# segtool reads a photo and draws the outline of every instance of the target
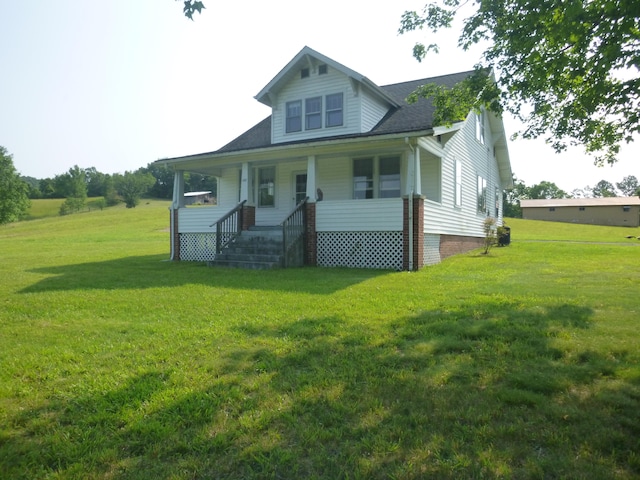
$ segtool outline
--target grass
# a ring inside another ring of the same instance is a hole
[[[65,199],[31,199],[31,205],[23,220],[32,220],[58,216],[60,215],[60,208],[65,201]],[[100,203],[103,201],[103,197],[93,197],[87,199],[85,207],[81,213],[91,212],[91,211],[101,209]]]
[[[197,263],[168,263],[168,202],[150,202],[129,210],[122,206],[85,214],[24,222],[0,227],[0,470],[5,478],[89,479],[294,478],[342,479],[499,478],[637,478],[640,474],[640,340],[637,335],[639,312],[640,247],[624,237],[634,230],[512,220],[512,246],[454,257],[416,273],[312,268],[259,272],[209,268]]]

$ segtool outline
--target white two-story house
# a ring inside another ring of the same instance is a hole
[[[271,108],[271,115],[217,151],[157,161],[175,170],[174,196],[171,211],[171,259],[216,262],[233,243],[263,226],[284,234],[279,265],[306,265],[415,270],[453,254],[479,247],[484,237],[483,222],[489,216],[502,223],[502,191],[513,183],[503,121],[490,112],[470,112],[467,119],[448,127],[432,124],[434,107],[426,98],[409,105],[405,98],[419,86],[431,82],[452,86],[472,73],[466,72],[384,86],[376,85],[366,77],[305,46],[254,98]],[[218,177],[217,206],[193,208],[184,205],[184,176],[187,171]]]

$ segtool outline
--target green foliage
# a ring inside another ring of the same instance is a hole
[[[466,50],[474,44],[488,42],[480,65],[476,67],[476,76],[486,80],[470,82],[466,104],[486,107],[499,114],[504,109],[520,119],[526,127],[520,134],[525,138],[544,137],[558,153],[573,144],[583,145],[589,154],[594,154],[597,163],[614,163],[621,143],[631,141],[634,134],[640,132],[640,79],[638,72],[640,49],[640,4],[634,0],[597,0],[558,2],[519,0],[496,2],[452,0],[439,0],[426,6],[422,12],[409,11],[402,16],[399,32],[403,33],[425,28],[435,33],[440,29],[451,27],[453,19],[463,6],[472,10],[459,36],[459,45]],[[420,60],[431,50],[438,48],[419,44],[414,49],[414,54]],[[445,109],[442,114],[445,123],[457,121],[459,114]],[[427,90],[423,92],[440,96],[458,96],[458,92]],[[496,89],[490,79],[491,68],[499,74]],[[436,105],[449,102],[436,98]]]
[[[67,215],[80,212],[84,207],[86,202],[85,198],[72,197],[68,197],[60,207],[59,214],[62,215]]]
[[[154,184],[156,180],[150,173],[132,172],[126,172],[122,175],[114,175],[114,180],[117,191],[124,201],[127,208],[133,208],[138,205],[141,197],[147,193]]]
[[[205,8],[202,1],[194,0],[183,0],[184,3],[183,12],[186,17],[193,20],[193,14],[197,12],[197,13],[201,14],[201,10]]]
[[[483,244],[483,254],[487,255],[492,247],[496,244],[497,240],[496,227],[496,222],[495,218],[491,217],[487,217],[483,223],[483,231],[484,235]]]
[[[554,182],[543,181],[538,184],[534,184],[534,185],[528,188],[528,198],[533,199],[554,199],[567,198],[568,194],[557,186]]]
[[[629,176],[625,176],[621,182],[616,183],[617,188],[621,192],[623,196],[635,196],[640,188],[640,184],[636,176],[630,175]]]
[[[616,189],[612,183],[605,180],[600,180],[592,189],[592,194],[594,198],[605,197],[616,197],[617,195]]]
[[[0,145],[0,225],[12,222],[21,218],[28,210],[30,203],[28,195],[29,189],[29,185],[21,179],[14,166],[12,157],[4,147]]]

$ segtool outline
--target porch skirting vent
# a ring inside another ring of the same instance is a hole
[[[440,235],[434,234],[428,234],[424,233],[423,261],[423,265],[432,265],[440,263],[441,259],[440,252]]]
[[[403,264],[403,233],[399,231],[391,232],[317,232],[317,262],[319,266],[334,267],[340,266],[354,268],[369,268],[402,270]]]
[[[213,261],[215,257],[216,245],[216,233],[180,233],[180,259],[186,261],[205,261],[203,262]]]

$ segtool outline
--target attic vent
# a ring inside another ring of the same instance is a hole
[[[326,64],[321,64],[323,65],[319,65],[318,70],[318,75],[327,74],[328,70],[328,68]]]
[[[300,74],[301,74],[301,78],[305,78],[309,77],[310,73],[309,68],[302,68]]]

